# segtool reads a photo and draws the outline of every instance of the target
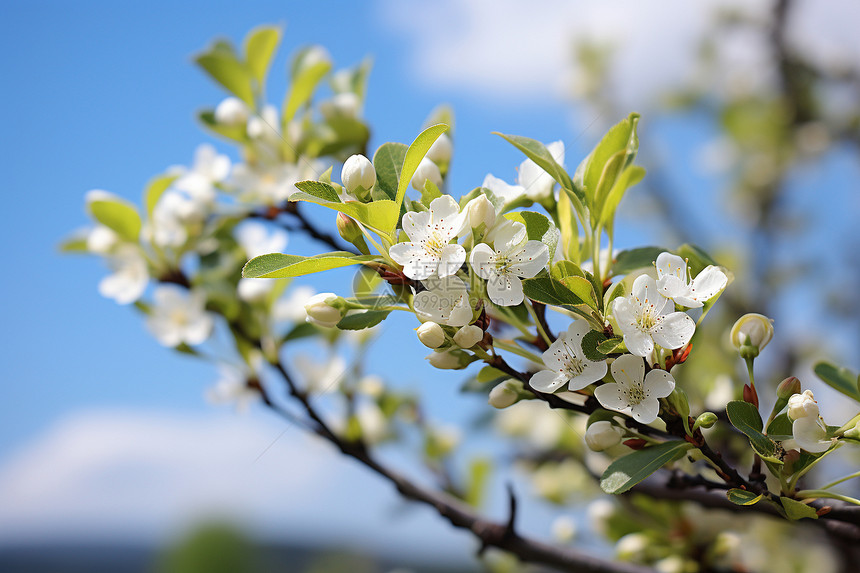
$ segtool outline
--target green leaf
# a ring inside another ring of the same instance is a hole
[[[423,130],[407,149],[400,173],[395,202],[399,210],[410,182],[421,161],[425,156],[429,149],[439,136],[447,130],[448,126],[444,124],[438,124]],[[393,234],[394,226],[390,230],[390,234]]]
[[[86,253],[90,252],[88,246],[88,233],[85,229],[83,232],[77,232],[61,241],[58,246],[60,253]]]
[[[595,310],[599,310],[599,306],[596,300],[593,283],[586,278],[575,276],[569,276],[561,280],[562,284],[569,289],[587,305]]]
[[[424,189],[422,190],[421,203],[425,206],[429,208],[430,203],[435,199],[442,196],[442,193],[434,183],[428,179],[425,180]]]
[[[599,353],[606,355],[617,352],[619,347],[623,344],[623,338],[619,336],[614,336],[609,338],[604,341],[599,343],[596,349]]]
[[[487,486],[492,469],[492,460],[482,457],[472,460],[469,469],[469,475],[464,500],[465,502],[474,507],[480,506],[487,490]]]
[[[165,175],[154,177],[148,184],[144,193],[144,204],[146,208],[146,213],[151,218],[156,205],[163,194],[178,177],[177,175]]]
[[[618,175],[632,163],[638,151],[638,143],[637,127],[639,115],[632,112],[628,117],[611,128],[587,158],[582,175],[587,201],[595,221],[599,218],[609,192],[612,188]]]
[[[574,276],[578,277],[585,278],[585,274],[579,266],[570,261],[565,260],[561,260],[556,262],[552,265],[550,273],[552,277],[560,281],[568,277]]]
[[[598,362],[606,359],[607,358],[606,354],[599,351],[599,347],[602,343],[607,342],[606,336],[601,332],[591,330],[583,336],[581,347],[587,359]]]
[[[372,161],[376,172],[377,178],[376,189],[380,190],[384,195],[379,198],[387,198],[393,201],[397,196],[397,190],[400,178],[401,171],[406,155],[408,147],[403,143],[388,142],[380,146],[375,153]]]
[[[635,270],[652,266],[655,263],[657,256],[667,250],[660,247],[643,247],[621,251],[616,257],[611,269],[612,275],[625,275]]]
[[[326,60],[322,60],[312,64],[299,68],[293,78],[291,85],[284,102],[282,123],[285,125],[291,121],[298,110],[310,100],[317,86],[322,79],[331,69],[332,65],[330,61]]]
[[[793,433],[792,424],[791,420],[788,417],[786,412],[775,417],[767,427],[767,434],[771,439],[778,440],[778,436],[784,436],[786,440],[791,437]]]
[[[215,119],[214,110],[204,110],[197,113],[197,119],[203,124],[205,128],[216,134],[226,138],[232,141],[243,142],[247,139],[247,133],[245,125],[226,125],[218,123]]]
[[[521,151],[530,159],[545,171],[567,191],[574,194],[581,203],[585,200],[581,190],[575,187],[569,175],[563,167],[557,163],[555,159],[543,143],[533,139],[521,136],[503,134],[498,132],[492,132],[508,141]]]
[[[476,376],[476,380],[482,384],[508,378],[510,377],[510,375],[491,366],[485,366],[480,370]]]
[[[378,257],[371,255],[354,256],[349,252],[333,252],[311,257],[275,253],[258,256],[247,262],[242,272],[242,276],[246,278],[289,278],[362,263],[374,260]]]
[[[290,201],[305,201],[315,203],[334,210],[345,213],[362,224],[388,236],[388,230],[396,225],[400,211],[392,200],[376,200],[371,203],[363,203],[355,201],[340,202],[336,192],[332,186],[316,181],[303,181],[295,184],[301,191],[294,193],[289,197]]]
[[[391,311],[372,310],[368,310],[363,312],[358,312],[346,315],[337,323],[337,327],[342,330],[361,330],[375,326],[380,323],[389,315]]]
[[[102,199],[93,201],[88,204],[91,215],[100,223],[111,229],[126,241],[137,242],[142,224],[141,219],[134,205],[126,201],[118,199]]]
[[[615,460],[606,470],[601,477],[600,486],[604,492],[612,494],[624,493],[668,463],[681,458],[693,445],[685,441],[669,441],[637,451]]]
[[[640,182],[644,177],[646,173],[645,169],[639,166],[631,165],[624,170],[618,177],[608,195],[602,209],[601,222],[610,230],[614,229],[614,219],[615,213],[620,202],[627,190]]]
[[[727,497],[729,501],[737,505],[742,505],[746,506],[755,504],[763,498],[763,494],[755,494],[755,493],[737,488],[732,488],[727,491]]]
[[[785,511],[788,518],[792,520],[797,520],[805,518],[818,519],[818,516],[815,508],[790,498],[786,497],[780,497],[780,501]]]
[[[528,211],[518,211],[506,214],[506,219],[522,223],[525,225],[528,240],[535,240],[543,242],[549,248],[550,258],[554,255],[560,237],[560,233],[554,224],[544,215],[536,212]]]
[[[308,337],[317,335],[320,331],[315,325],[306,322],[302,322],[297,324],[283,337],[282,342],[283,343]]]
[[[245,58],[252,75],[261,86],[264,83],[272,57],[280,42],[281,34],[280,28],[275,26],[259,26],[250,32],[247,37],[245,43]]]
[[[848,368],[840,367],[828,362],[822,361],[815,364],[813,369],[815,373],[820,379],[833,388],[843,394],[855,400],[860,401],[860,376]]]
[[[777,450],[777,444],[770,438],[762,433],[763,425],[759,412],[752,404],[742,401],[736,400],[728,402],[726,410],[729,420],[735,427],[749,438],[753,447],[758,453],[764,457],[773,457]]]
[[[524,295],[531,299],[545,304],[565,307],[585,304],[585,302],[561,282],[552,278],[547,276],[522,280]]]
[[[234,52],[227,44],[222,43],[215,46],[208,52],[200,55],[195,58],[196,63],[202,68],[217,82],[253,109],[255,105],[253,91],[251,83],[251,74],[247,66],[237,58]]]

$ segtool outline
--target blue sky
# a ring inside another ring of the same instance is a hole
[[[491,131],[520,134],[546,141],[562,139],[567,143],[569,168],[574,166],[614,118],[593,117],[586,108],[573,108],[564,94],[565,58],[557,43],[575,28],[552,27],[554,3],[539,3],[532,26],[519,19],[516,4],[501,3],[495,15],[480,1],[461,8],[447,2],[433,9],[413,3],[398,3],[154,2],[136,5],[111,2],[64,3],[32,2],[0,7],[0,77],[4,78],[0,109],[6,110],[0,149],[4,162],[3,196],[8,215],[0,229],[0,239],[9,254],[0,287],[5,327],[0,332],[0,386],[0,467],[30,468],[27,455],[56,442],[63,431],[83,438],[98,432],[85,422],[89,417],[111,423],[119,418],[155,420],[198,420],[209,429],[237,422],[231,414],[214,412],[202,399],[202,390],[216,378],[214,369],[164,351],[145,331],[136,313],[99,297],[95,286],[106,270],[94,259],[60,256],[55,246],[68,232],[86,224],[82,195],[98,187],[137,201],[147,180],[171,165],[190,163],[195,146],[210,139],[194,122],[193,111],[217,104],[224,94],[193,66],[190,57],[219,35],[238,43],[247,31],[261,23],[285,23],[284,40],[269,81],[269,101],[279,103],[286,85],[286,66],[290,52],[305,44],[323,42],[339,66],[353,65],[369,54],[375,58],[365,115],[373,127],[372,148],[386,141],[412,141],[428,113],[439,103],[451,103],[457,114],[452,190],[459,194],[479,185],[487,171],[511,181],[521,156]],[[708,122],[649,124],[647,115],[642,126],[663,148],[643,149],[643,156],[675,153],[679,182],[698,191],[682,205],[688,209],[710,200],[719,183],[696,172],[693,149],[714,134]],[[371,365],[395,372],[410,364],[405,383],[425,388],[440,419],[457,418],[482,406],[457,394],[460,375],[441,376],[425,365],[411,366],[427,352],[412,336],[394,364],[383,350],[376,350]],[[632,88],[622,93],[631,110],[645,108],[651,96],[648,78],[636,76],[636,60],[625,60]],[[242,447],[258,453],[282,428],[268,417],[261,425],[241,426],[257,441],[230,450],[233,461],[242,459]],[[632,38],[683,70],[677,47],[666,38],[630,33]],[[513,38],[517,51],[494,58],[481,50],[494,34]],[[620,239],[621,246],[646,243],[655,232],[641,221]],[[369,499],[393,499],[384,487],[357,476],[370,492]],[[593,30],[607,30],[605,11],[589,6]],[[672,65],[653,74],[670,82]],[[310,283],[326,291],[325,277],[310,279]],[[443,542],[464,544],[447,533],[439,533]],[[412,327],[400,319],[389,331]],[[385,521],[381,509],[373,522],[379,528]],[[309,246],[295,239],[290,250]],[[676,30],[679,42],[692,32]],[[356,477],[355,468],[337,467]]]

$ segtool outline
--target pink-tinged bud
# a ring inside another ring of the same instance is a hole
[[[790,399],[792,396],[801,392],[801,381],[796,377],[792,376],[785,379],[778,385],[777,392],[777,396],[782,399]]]
[[[639,438],[632,438],[623,441],[622,443],[632,449],[636,450],[640,450],[644,448],[647,444],[646,440]]]

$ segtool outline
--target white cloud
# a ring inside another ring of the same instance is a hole
[[[671,87],[691,79],[697,57],[697,40],[711,23],[714,11],[728,7],[762,18],[770,14],[771,0],[720,0],[643,2],[639,0],[621,0],[609,2],[574,2],[566,0],[540,0],[526,3],[513,0],[474,0],[468,3],[451,0],[429,3],[395,0],[385,0],[379,5],[384,24],[405,37],[411,75],[426,89],[463,90],[486,101],[523,103],[523,99],[567,99],[576,90],[577,74],[572,55],[574,42],[586,39],[616,46],[616,58],[609,81],[620,104],[639,106]],[[805,49],[822,57],[834,56],[856,62],[860,59],[860,45],[852,40],[858,5],[845,0],[832,3],[808,2],[800,3],[790,22],[789,31]],[[719,39],[717,43],[721,53],[721,77],[709,89],[733,89],[740,83],[746,87],[773,80],[766,35],[739,32]]]
[[[126,410],[76,412],[55,425],[0,464],[0,545],[71,540],[164,541],[206,517],[225,518],[262,536],[315,542],[357,544],[378,551],[421,543],[423,556],[442,548],[454,556],[468,556],[469,538],[453,530],[428,509],[392,516],[392,508],[401,502],[390,485],[336,453],[330,446],[294,427],[287,430],[262,457],[256,460],[287,426],[256,411],[257,416],[197,415]]]

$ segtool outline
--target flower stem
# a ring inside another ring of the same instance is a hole
[[[553,343],[543,327],[541,322],[530,300],[527,297],[525,300],[525,305],[536,326],[538,332],[549,347]]]
[[[854,478],[860,477],[860,471],[851,474],[843,477],[831,483],[821,487],[820,490],[826,490],[839,484]]]
[[[827,498],[834,499],[853,504],[860,505],[860,500],[851,497],[822,490],[801,490],[797,492],[797,497],[804,499],[811,498]]]
[[[542,359],[538,356],[522,348],[514,343],[501,340],[496,338],[492,344],[499,349],[507,351],[527,359],[538,364],[542,364]]]

